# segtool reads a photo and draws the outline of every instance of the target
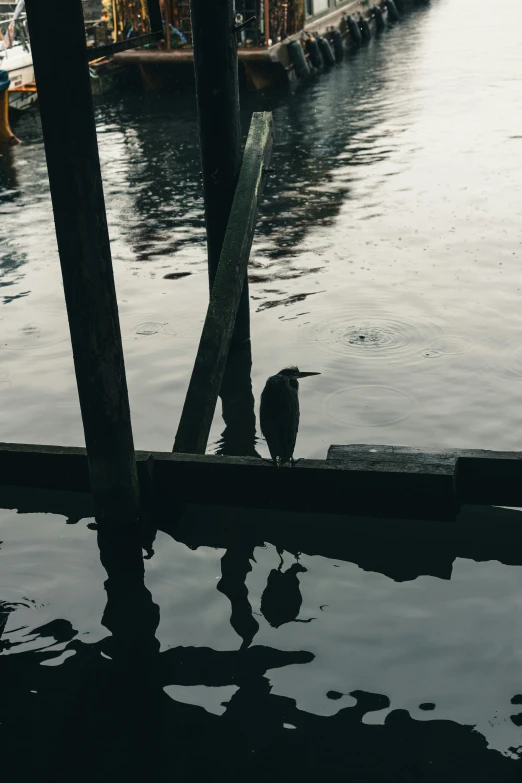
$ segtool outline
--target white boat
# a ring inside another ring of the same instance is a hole
[[[33,65],[24,9],[24,0],[18,0],[16,6],[0,15],[0,70],[6,71],[10,80],[9,93],[9,105],[10,109],[21,111],[32,105],[37,98]]]

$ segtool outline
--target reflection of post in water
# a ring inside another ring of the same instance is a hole
[[[109,577],[105,583],[107,602],[101,623],[113,634],[105,648],[112,660],[110,675],[103,685],[101,695],[106,719],[116,727],[115,740],[123,743],[121,766],[124,778],[131,772],[139,778],[149,775],[155,780],[156,765],[161,765],[164,754],[161,741],[163,714],[162,707],[163,693],[160,674],[159,643],[155,636],[159,623],[159,610],[144,582],[144,565],[140,535],[136,531],[111,535],[107,530],[98,530],[98,542],[101,561]],[[131,759],[128,748],[132,748]]]
[[[252,390],[251,373],[252,361],[251,344],[249,340],[239,344],[232,344],[229,351],[226,369],[223,378],[220,391],[220,395],[222,403],[222,414],[225,426],[216,454],[235,456],[260,456],[256,450],[256,427],[255,402]]]
[[[125,666],[129,663],[145,662],[159,652],[159,643],[154,636],[159,623],[159,607],[152,601],[152,597],[144,582],[144,567],[141,538],[134,534],[112,534],[98,530],[98,541],[101,562],[109,576],[105,584],[107,602],[101,623],[112,633],[113,660],[119,666]]]
[[[253,616],[251,607],[248,597],[248,591],[245,583],[248,574],[252,569],[251,560],[255,560],[254,555],[255,543],[252,539],[242,538],[227,549],[221,561],[222,577],[217,586],[218,590],[229,598],[232,607],[230,622],[233,629],[243,640],[241,649],[247,648],[252,642],[254,637],[259,629],[259,625]]]

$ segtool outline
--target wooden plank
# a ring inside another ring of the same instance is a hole
[[[132,50],[116,53],[113,58],[115,62],[123,63],[131,65],[136,65],[140,63],[155,64],[170,64],[175,65],[181,63],[194,62],[194,53],[192,48],[183,48],[183,49],[161,50],[150,50],[144,49]],[[248,48],[248,49],[238,49],[238,61],[271,63],[272,59],[268,50],[264,49]]]
[[[264,172],[270,158],[273,140],[273,122],[271,113],[254,113],[245,149],[240,173],[217,273],[215,277],[205,322],[174,445],[174,451],[181,453],[204,453],[222,380],[247,270],[249,256],[254,234],[258,207],[264,183]]]
[[[474,449],[448,449],[432,451],[421,448],[405,446],[373,445],[350,444],[329,446],[327,460],[357,460],[361,458],[377,461],[390,458],[399,459],[420,459],[419,464],[429,464],[430,460],[438,461],[445,458],[456,459],[456,478],[457,498],[459,503],[513,506],[522,506],[522,452],[495,451]]]
[[[416,447],[357,445],[330,447],[328,460],[299,460],[294,467],[275,468],[267,461],[251,458],[136,452],[138,470],[141,474],[151,457],[154,487],[159,499],[171,503],[177,496],[177,488],[171,484],[179,480],[179,500],[203,502],[251,508],[279,508],[371,515],[371,508],[377,508],[380,516],[387,510],[390,517],[394,507],[401,517],[406,509],[410,518],[425,517],[422,505],[437,492],[441,481],[445,491],[438,499],[439,506],[448,502],[449,483],[453,484],[455,469],[457,503],[522,507],[522,453],[450,449],[426,452]],[[48,446],[0,443],[0,480],[2,484],[86,492],[90,488],[85,449]],[[381,488],[391,492],[389,498],[365,498],[365,494]],[[330,481],[339,494],[335,496],[324,495]],[[345,497],[347,491],[354,493],[352,507]],[[409,500],[400,494],[415,492]],[[354,510],[362,505],[361,513]]]
[[[158,31],[145,34],[110,44],[91,47],[85,47],[87,59],[91,60],[92,58],[109,57],[119,52],[135,49],[135,48],[163,40],[163,30]]]
[[[194,69],[198,110],[200,146],[207,236],[209,287],[212,291],[220,260],[241,167],[241,136],[239,98],[237,35],[235,31],[235,0],[190,0],[191,28],[194,58]],[[245,288],[242,295],[235,327],[233,342],[240,343],[250,338],[249,319],[248,282],[245,275]]]
[[[522,511],[486,506],[466,506],[460,511],[455,524],[415,519],[385,519],[317,513],[310,513],[196,504],[186,504],[180,514],[162,509],[153,519],[153,526],[194,549],[200,546],[246,552],[267,542],[288,553],[285,562],[295,553],[328,558],[334,562],[351,562],[366,570],[381,573],[398,582],[412,580],[424,575],[450,580],[454,559],[463,558],[479,561],[494,560],[513,566],[522,565]],[[92,496],[86,494],[2,485],[0,489],[0,507],[24,513],[38,513],[41,524],[45,524],[45,514],[63,515],[69,524],[94,514]]]
[[[152,483],[151,502],[172,509],[180,502],[204,502],[238,507],[280,509],[366,516],[438,519],[452,519],[456,512],[454,493],[454,460],[430,461],[429,470],[419,471],[419,459],[390,459],[343,462],[319,460],[299,460],[294,467],[275,468],[271,462],[255,458],[149,452],[135,452],[142,485]],[[0,479],[4,484],[79,491],[89,491],[89,479],[84,450],[9,444],[0,444]]]
[[[51,514],[63,516],[72,522],[87,518],[93,518],[96,512],[93,498],[91,493],[84,491],[73,492],[69,491],[21,486],[0,484],[0,509],[15,509],[18,513],[43,514]]]
[[[117,525],[133,522],[139,515],[139,494],[122,345],[98,150],[88,63],[85,57],[85,32],[81,0],[55,0],[52,11],[56,12],[53,29],[60,46],[49,46],[48,10],[40,0],[27,0],[26,6],[58,246],[80,403],[92,485],[100,517]]]

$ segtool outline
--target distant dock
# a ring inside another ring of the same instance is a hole
[[[399,21],[403,13],[417,5],[426,4],[426,0],[379,0],[373,4],[368,0],[351,0],[331,8],[329,0],[313,0],[305,5],[312,13],[292,11],[293,2],[286,3],[286,15],[278,17],[278,10],[274,13],[269,0],[257,0],[257,15],[243,22],[243,15],[238,15],[241,39],[238,43],[239,79],[243,89],[260,90],[295,82],[328,68],[343,59],[345,53],[367,43],[387,27]],[[138,71],[144,86],[153,91],[159,91],[170,87],[187,88],[194,85],[192,46],[189,20],[176,16],[177,0],[171,0],[173,19],[179,26],[188,43],[172,49],[170,34],[160,48],[131,49],[114,54],[114,62],[133,67]]]

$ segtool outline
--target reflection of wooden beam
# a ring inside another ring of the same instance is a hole
[[[273,140],[273,125],[271,113],[254,113],[248,137],[216,275],[213,284],[206,318],[173,449],[177,452],[204,454],[238,313],[255,229],[258,207],[262,193],[266,168],[270,158]]]
[[[364,570],[381,573],[399,582],[413,580],[424,574],[442,579],[451,579],[454,560],[460,558],[478,561],[496,560],[508,565],[522,565],[522,551],[519,544],[522,525],[522,511],[487,506],[467,506],[462,509],[455,524],[414,519],[398,519],[336,516],[317,513],[309,514],[200,505],[188,505],[180,517],[171,522],[165,513],[157,520],[158,528],[192,550],[201,547],[237,551],[249,551],[266,543],[293,555],[298,554],[326,558],[336,563],[342,561],[354,563]]]

